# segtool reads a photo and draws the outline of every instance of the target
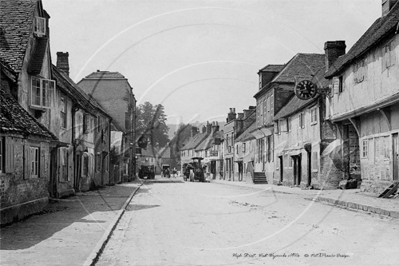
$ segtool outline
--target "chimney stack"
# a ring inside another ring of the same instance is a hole
[[[243,121],[244,113],[238,113],[238,116],[235,122],[236,122],[235,127],[235,136],[236,138],[242,133],[244,125],[244,119]]]
[[[229,122],[236,119],[236,117],[235,108],[230,108],[230,112],[228,114],[227,122]]]
[[[382,0],[382,17],[386,16],[390,11],[395,4],[396,4],[397,0]]]
[[[69,76],[69,53],[67,52],[57,52],[57,59],[56,66],[66,74]]]
[[[207,121],[206,128],[206,132],[207,134],[211,134],[212,132],[212,124]]]
[[[192,126],[191,129],[191,137],[193,137],[197,134],[198,128],[194,126]]]
[[[207,128],[204,124],[202,128],[202,133],[206,133],[207,132]]]
[[[326,71],[328,71],[328,70],[333,63],[335,62],[338,57],[344,55],[346,50],[346,46],[345,41],[327,41],[324,46],[325,53]]]

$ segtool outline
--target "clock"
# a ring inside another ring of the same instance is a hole
[[[297,97],[302,100],[307,100],[316,96],[317,92],[317,87],[314,83],[309,80],[302,80],[296,85],[294,90]]]

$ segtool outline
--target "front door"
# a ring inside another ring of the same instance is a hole
[[[399,179],[399,149],[398,144],[399,146],[398,137],[398,133],[394,133],[396,134],[393,134],[393,179],[394,181],[398,181]]]
[[[294,177],[294,185],[298,185],[299,186],[301,182],[301,157],[299,156],[292,156],[293,163]]]
[[[76,156],[76,170],[75,174],[74,187],[75,191],[79,191],[79,187],[81,175],[81,156],[82,155],[78,154]]]
[[[309,151],[307,151],[307,167],[308,165],[307,174],[308,179],[307,181],[307,185],[310,186],[311,184],[311,179],[312,179],[311,175],[312,171],[311,166],[312,168],[311,159],[311,150]]]
[[[278,156],[279,160],[280,176],[280,183],[284,182],[283,181],[283,171],[284,173],[283,168],[283,158],[282,156]]]

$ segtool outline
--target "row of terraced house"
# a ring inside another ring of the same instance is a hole
[[[298,53],[289,61],[284,64],[269,64],[259,70],[259,88],[255,95],[256,105],[237,113],[235,108],[230,108],[223,131],[213,127],[205,127],[201,133],[195,128],[190,139],[181,150],[182,166],[189,163],[191,157],[202,156],[213,178],[218,178],[234,181],[241,181],[320,189],[359,188],[363,191],[379,194],[387,187],[398,182],[399,174],[399,35],[399,0],[382,0],[382,15],[376,20],[347,53],[345,41],[327,41],[324,46],[325,54],[312,54]]]
[[[41,0],[0,0],[0,87],[0,174],[1,224],[6,224],[42,210],[51,197],[58,198],[72,195],[78,191],[85,191],[98,187],[131,180],[134,176],[135,141],[134,128],[136,102],[133,90],[124,76],[117,72],[97,71],[85,77],[77,84],[69,76],[69,53],[57,52],[56,65],[53,65],[50,50],[50,39],[49,14],[45,11]]]

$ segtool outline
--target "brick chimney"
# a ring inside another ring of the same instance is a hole
[[[397,0],[382,0],[382,17],[386,16],[390,11],[395,4],[396,4]]]
[[[236,117],[235,108],[230,108],[230,112],[228,114],[227,122],[229,122],[236,119]]]
[[[244,119],[244,113],[238,113],[238,116],[235,122],[236,122],[235,125],[235,137],[237,138],[243,131],[244,126],[244,122],[243,117]]]
[[[328,70],[338,57],[344,55],[346,51],[346,46],[345,41],[327,41],[324,46],[325,54],[326,71],[328,71]]]
[[[198,130],[198,128],[194,126],[192,126],[191,129],[191,137],[195,136],[197,134]]]
[[[207,121],[206,128],[206,132],[207,134],[211,134],[212,132],[212,124]]]
[[[69,76],[69,53],[67,52],[57,52],[57,59],[56,66],[66,74]]]

